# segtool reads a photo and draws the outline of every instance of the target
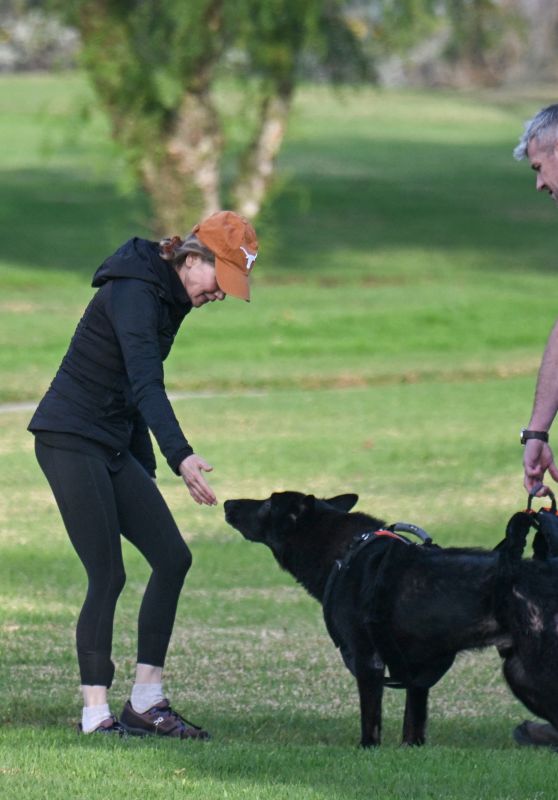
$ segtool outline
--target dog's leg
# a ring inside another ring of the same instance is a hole
[[[356,676],[359,694],[361,718],[361,738],[360,745],[365,748],[381,745],[382,705],[384,669],[370,669],[369,667],[361,671],[357,669]]]
[[[424,744],[427,718],[428,694],[430,690],[414,687],[407,688],[402,738],[402,744],[418,746]]]

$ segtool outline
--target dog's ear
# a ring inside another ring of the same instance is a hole
[[[359,499],[357,494],[346,494],[342,495],[339,495],[325,500],[325,502],[332,506],[337,510],[347,512],[352,509]]]
[[[294,523],[308,514],[311,514],[315,511],[316,499],[314,495],[299,495],[291,505],[290,512],[288,516],[290,520]]]
[[[279,493],[274,493],[271,498],[271,509],[272,529],[275,536],[283,537],[287,534],[294,531],[300,521],[314,513],[316,502],[314,495],[307,495],[297,492],[281,492]]]

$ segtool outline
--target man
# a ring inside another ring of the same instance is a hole
[[[543,356],[538,376],[532,413],[527,428],[521,431],[521,442],[524,446],[524,487],[530,492],[543,483],[544,476],[547,471],[554,480],[558,482],[558,471],[549,442],[549,431],[558,409],[558,320],[550,334]],[[526,123],[523,135],[514,151],[514,156],[518,161],[528,157],[532,168],[536,173],[536,191],[547,191],[558,205],[558,103],[541,109],[534,118]],[[558,747],[558,730],[549,724],[525,721],[513,731],[517,744]],[[542,486],[536,493],[541,496],[547,493],[546,487]]]

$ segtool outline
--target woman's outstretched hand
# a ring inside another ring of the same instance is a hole
[[[197,504],[217,505],[217,498],[202,473],[212,471],[213,467],[202,458],[196,454],[192,454],[183,460],[179,466],[179,471],[192,497]]]

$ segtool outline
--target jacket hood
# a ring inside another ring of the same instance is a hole
[[[191,306],[191,302],[182,284],[172,267],[159,256],[159,247],[156,242],[134,237],[121,246],[115,253],[106,259],[96,271],[92,280],[92,286],[98,288],[110,280],[121,278],[132,278],[145,281],[156,286],[160,295],[168,302]]]

